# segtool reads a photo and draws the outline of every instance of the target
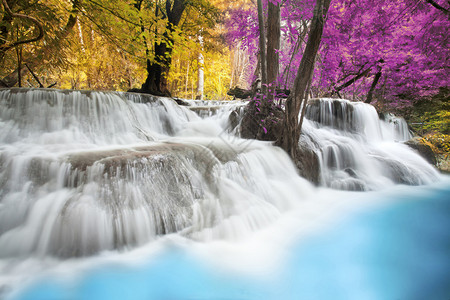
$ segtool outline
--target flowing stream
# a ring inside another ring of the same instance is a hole
[[[449,261],[448,253],[450,241],[449,179],[441,175],[419,155],[402,143],[411,137],[405,122],[391,115],[380,120],[373,106],[341,100],[326,99],[314,100],[309,104],[300,145],[314,152],[317,162],[319,187],[298,176],[292,162],[285,152],[268,142],[242,139],[230,120],[231,113],[238,121],[244,102],[186,101],[189,106],[181,106],[171,99],[127,93],[10,89],[0,92],[0,298],[17,299],[380,299],[413,295],[415,277],[401,280],[393,275],[404,276],[419,258],[404,259],[402,266],[377,269],[390,250],[405,251],[430,257],[420,264],[436,282],[424,282],[426,291],[435,291],[436,298],[448,293]],[[431,236],[437,247],[411,251],[409,247],[418,247]],[[354,263],[347,255],[348,249],[360,249]],[[393,231],[386,226],[396,226],[397,217],[405,223]],[[394,286],[386,288],[384,280],[390,276],[397,278],[390,281]],[[329,247],[336,249],[336,254],[327,258]],[[322,280],[328,280],[325,288],[318,288]],[[388,232],[386,241],[376,239]],[[352,286],[351,279],[359,282],[361,286]],[[359,238],[372,240],[361,245]],[[421,219],[425,228],[414,223]],[[427,235],[417,239],[415,232]]]

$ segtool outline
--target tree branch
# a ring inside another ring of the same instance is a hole
[[[19,41],[17,41],[11,44],[7,45],[3,45],[0,47],[0,51],[5,52],[19,45],[28,43],[35,42],[43,38],[44,34],[44,30],[42,25],[40,21],[37,19],[33,17],[22,14],[14,13],[10,8],[6,0],[2,0],[2,3],[4,7],[6,12],[12,17],[24,19],[31,21],[37,28],[39,32],[38,33],[35,37]]]
[[[372,67],[370,67],[368,68],[351,79],[343,84],[335,88],[333,92],[336,93],[347,87],[351,85],[361,78],[367,75],[370,71]]]
[[[425,0],[426,2],[430,4],[437,9],[443,12],[449,16],[450,16],[450,11],[447,9],[441,6],[433,0]]]
[[[79,12],[79,0],[73,0],[72,10],[67,22],[64,28],[59,32],[58,32],[56,36],[51,43],[47,44],[44,48],[40,50],[37,56],[39,56],[58,45],[61,40],[65,39],[75,25],[77,21],[77,15]],[[18,73],[25,71],[28,69],[23,65],[21,69],[18,68],[5,77],[0,81],[0,87],[13,87],[18,81]],[[40,60],[35,60],[31,61],[27,61],[31,69],[42,63]],[[2,49],[0,46],[0,50]],[[5,0],[0,0],[1,1]]]
[[[29,71],[32,75],[34,79],[38,82],[40,88],[43,88],[44,87],[43,84],[42,84],[37,76],[31,69],[28,65],[28,64],[25,63],[25,65]]]
[[[131,24],[135,26],[141,26],[141,24],[139,24],[130,20],[129,20],[122,16],[118,13],[111,9],[93,0],[87,0],[91,3],[103,9],[120,19],[127,23]],[[141,2],[136,4],[135,7],[136,8],[140,7],[139,8],[138,10],[139,12],[140,8],[142,1]]]
[[[367,96],[367,98],[365,101],[365,103],[369,103],[371,102],[373,97],[373,93],[378,82],[381,77],[382,73],[382,68],[380,67],[378,67],[378,71],[375,75],[371,86]]]

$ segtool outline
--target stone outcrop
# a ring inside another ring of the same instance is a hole
[[[327,106],[324,106],[320,99],[312,99],[308,101],[308,103],[305,118],[316,122],[325,126],[329,126],[341,130],[353,131],[357,130],[357,124],[353,122],[354,114],[354,108],[350,102],[346,102],[342,100],[338,99],[334,99],[326,102]]]
[[[283,110],[274,106],[263,108],[257,101],[252,101],[245,107],[245,111],[240,126],[240,133],[242,138],[263,140],[264,141],[275,141],[282,135],[283,129],[283,122],[284,114]],[[260,113],[264,109],[268,109],[270,113]]]
[[[436,156],[431,146],[422,139],[422,138],[418,137],[415,137],[404,143],[416,151],[423,157],[431,164],[436,165],[437,163]]]
[[[283,134],[283,124],[284,112],[280,109],[276,107],[270,108],[271,110],[270,116],[264,120],[261,119],[258,107],[253,100],[245,108],[239,129],[241,137],[249,139],[255,139],[275,142]],[[320,168],[319,159],[314,151],[307,145],[307,144],[299,142],[298,157],[294,162],[300,175],[314,184],[318,185],[320,181]],[[234,111],[230,116],[229,120],[232,127],[238,126],[238,112]]]
[[[319,159],[314,151],[305,146],[302,146],[300,143],[298,151],[298,158],[294,162],[298,169],[300,175],[317,186],[320,182],[320,166]]]

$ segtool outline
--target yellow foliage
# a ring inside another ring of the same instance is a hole
[[[42,20],[45,28],[45,36],[42,41],[23,46],[23,61],[28,62],[32,60],[38,62],[31,68],[45,87],[57,83],[54,87],[68,89],[125,90],[132,88],[140,88],[146,77],[146,63],[155,61],[154,50],[156,44],[165,43],[173,50],[171,59],[172,63],[168,77],[169,88],[174,96],[189,98],[195,97],[197,86],[198,56],[201,52],[204,57],[204,98],[219,99],[229,99],[226,93],[230,84],[229,50],[220,41],[221,27],[216,25],[220,9],[238,5],[252,5],[250,0],[241,1],[242,3],[230,3],[224,0],[190,0],[179,27],[168,31],[168,21],[164,13],[165,5],[160,5],[158,14],[154,1],[144,1],[141,8],[136,7],[136,1],[109,0],[79,1],[78,6],[74,8],[74,2],[69,0],[42,0],[33,2],[33,6],[25,7],[24,13]],[[17,68],[17,59],[13,51],[9,51],[1,62],[0,77],[5,77]],[[23,74],[23,86],[37,86],[36,81],[28,74]],[[75,17],[77,21],[63,36],[59,36],[69,21]],[[15,39],[19,33],[12,32],[8,38]],[[25,34],[28,27],[20,25],[24,28],[20,34]],[[203,44],[199,42],[199,35],[205,40]]]
[[[230,87],[231,75],[231,67],[229,62],[229,58],[230,54],[228,48],[221,53],[217,52],[209,53],[205,55],[205,87],[204,91],[206,99],[218,99],[222,100],[227,99],[231,99],[231,97],[226,94]]]
[[[77,42],[73,43],[70,55],[70,65],[58,74],[58,87],[62,88],[75,89],[114,90],[125,91],[131,88],[135,88],[140,87],[145,77],[145,71],[139,63],[122,50],[107,42],[104,37],[97,34],[89,28],[83,28],[79,24],[79,29]]]
[[[428,133],[422,140],[423,142],[427,144],[431,144],[432,149],[436,153],[440,155],[443,155],[446,159],[450,158],[450,135],[439,133]]]
[[[174,48],[171,67],[168,79],[170,90],[173,96],[189,99],[195,99],[198,80],[197,76],[198,68],[198,56],[201,50],[198,44],[192,45],[192,41],[186,43],[191,47],[185,47],[186,44],[176,44]],[[226,94],[230,86],[231,74],[231,68],[229,62],[229,56],[230,54],[228,49],[224,49],[220,52],[217,51],[203,52],[204,60],[204,99],[228,100],[232,98]]]

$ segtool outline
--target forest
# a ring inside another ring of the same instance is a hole
[[[308,98],[335,97],[374,104],[379,112],[394,112],[404,117],[413,129],[425,137],[424,143],[431,142],[434,151],[443,155],[449,151],[449,46],[448,31],[450,14],[448,2],[431,0],[382,1],[366,0],[350,1],[280,0],[258,1],[243,0],[230,3],[220,0],[137,0],[131,1],[77,0],[69,1],[43,0],[39,1],[2,0],[2,14],[0,26],[0,87],[45,87],[72,89],[134,91],[190,99],[231,100],[235,87],[250,92],[256,105],[262,104],[263,111],[253,108],[251,114],[261,116],[254,126],[261,129],[249,134],[271,140],[283,130],[293,131],[298,117],[285,122],[284,129],[272,129],[278,121],[276,106],[284,106],[285,93],[293,92],[286,102],[286,115],[296,116]],[[278,144],[290,152],[288,142],[279,140]]]

